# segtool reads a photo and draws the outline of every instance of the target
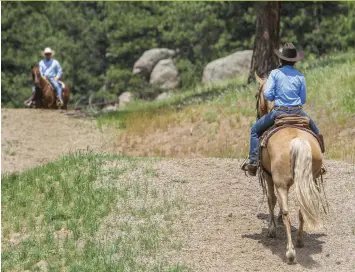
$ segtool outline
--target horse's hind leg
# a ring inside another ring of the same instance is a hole
[[[300,208],[299,213],[299,229],[297,235],[297,241],[296,246],[298,247],[302,247],[304,246],[304,242],[303,240],[304,234],[303,230],[304,222],[303,216]]]
[[[269,211],[269,218],[268,237],[273,238],[277,237],[276,236],[276,227],[274,214],[274,210],[276,203],[277,200],[276,197],[274,190],[274,184],[272,178],[268,176],[265,173],[265,178],[267,182],[267,192]]]
[[[287,263],[290,264],[296,263],[296,253],[293,245],[291,233],[291,223],[290,216],[288,208],[288,188],[280,187],[278,187],[277,190],[279,202],[281,208],[283,213],[283,221],[286,229],[287,237],[287,249],[286,253]]]

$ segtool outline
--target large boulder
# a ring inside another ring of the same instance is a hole
[[[150,84],[154,87],[162,89],[167,89],[171,90],[176,88],[179,86],[180,80],[179,76],[178,71],[172,59],[163,59],[165,60],[160,60],[155,66],[150,76]]]
[[[202,82],[205,84],[211,84],[219,82],[225,80],[234,78],[240,76],[249,72],[253,51],[251,50],[246,50],[244,51],[240,51],[232,54],[223,58],[218,59],[211,62],[206,65],[204,69],[203,74]]]
[[[145,51],[143,54],[135,63],[133,69],[133,75],[138,74],[140,74],[148,78],[152,71],[155,65],[161,60],[170,58],[174,56],[176,51],[165,48],[155,48]]]

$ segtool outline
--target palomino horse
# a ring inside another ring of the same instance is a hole
[[[35,102],[35,108],[49,108],[56,109],[58,108],[57,104],[56,93],[54,88],[50,82],[44,77],[41,75],[38,64],[32,67],[32,79],[35,86],[35,94],[34,98]],[[70,95],[70,91],[66,83],[62,93],[63,104],[61,108],[66,110],[69,100]]]
[[[289,264],[296,262],[296,252],[292,241],[291,232],[291,223],[288,202],[288,193],[291,186],[295,183],[295,190],[297,199],[300,205],[299,216],[299,227],[296,246],[303,247],[303,232],[304,224],[311,230],[316,228],[322,225],[322,207],[324,208],[319,185],[315,180],[321,175],[322,163],[322,154],[320,146],[316,138],[304,130],[288,127],[278,131],[269,139],[267,147],[261,149],[261,162],[265,171],[262,171],[261,179],[267,183],[267,194],[270,217],[268,236],[273,238],[276,237],[276,227],[274,215],[274,208],[278,199],[283,222],[285,226],[287,235],[287,240],[286,259]],[[257,116],[259,118],[266,114],[272,109],[264,97],[264,91],[266,84],[266,79],[259,78],[256,74],[256,78],[259,84],[259,90],[257,96]],[[275,193],[276,188],[277,199]]]

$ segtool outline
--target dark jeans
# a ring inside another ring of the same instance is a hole
[[[258,160],[259,142],[259,138],[264,131],[265,131],[274,124],[274,121],[277,116],[283,114],[293,114],[297,113],[303,116],[307,116],[310,120],[310,128],[315,134],[319,134],[319,130],[313,120],[304,112],[301,109],[300,113],[299,110],[289,111],[274,110],[260,118],[252,127],[251,129],[250,146],[249,158],[251,162],[255,162]]]

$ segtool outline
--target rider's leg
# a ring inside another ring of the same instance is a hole
[[[259,145],[259,138],[264,131],[265,131],[274,124],[274,121],[277,115],[282,114],[277,111],[273,111],[261,117],[252,127],[251,130],[250,142],[249,161],[250,164],[254,164],[256,163],[258,159]]]
[[[312,131],[316,134],[319,135],[319,130],[315,123],[309,115],[307,115],[303,110],[302,112],[301,110],[300,115],[308,117],[310,119],[310,123],[309,126]]]
[[[49,79],[51,83],[52,83],[56,90],[58,98],[61,99],[62,99],[62,88],[58,81],[57,81],[53,78],[51,78]]]

